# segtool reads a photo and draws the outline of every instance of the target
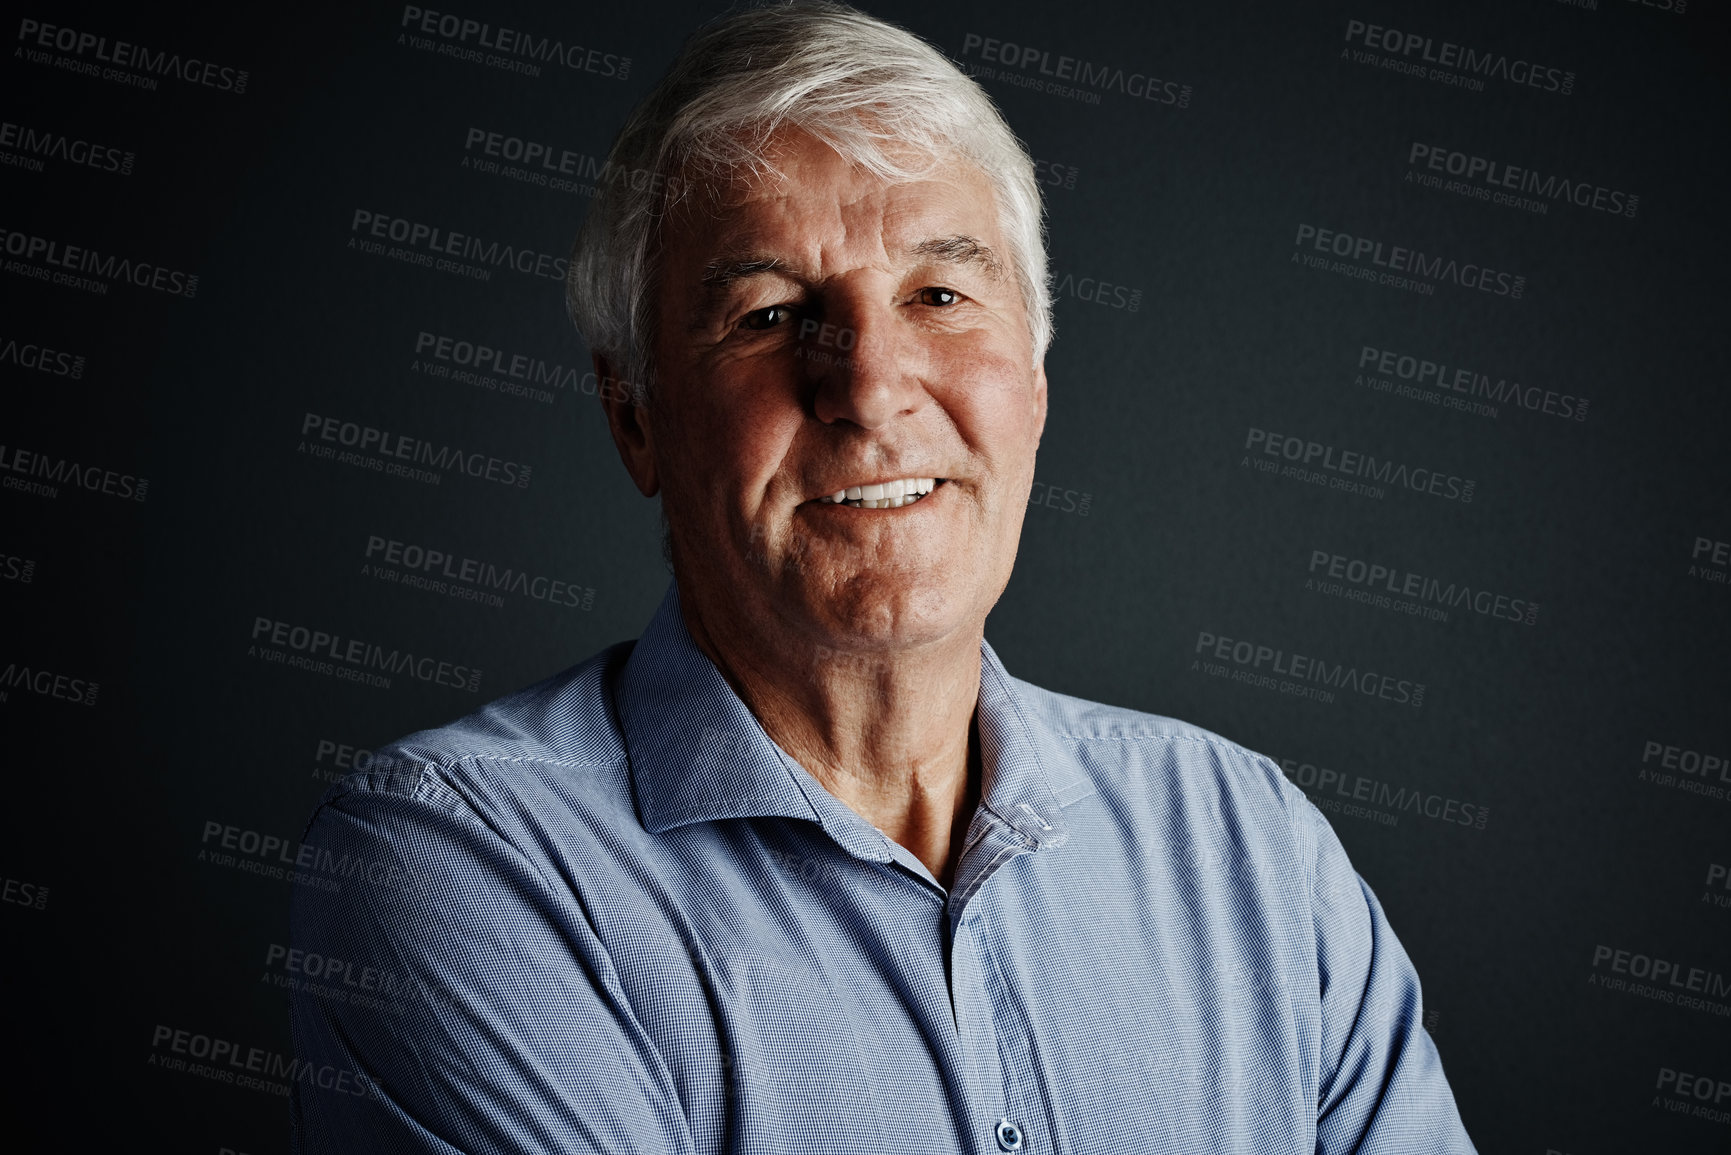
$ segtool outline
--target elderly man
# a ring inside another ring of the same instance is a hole
[[[711,1153],[734,1152],[1471,1152],[1422,1015],[1415,971],[1327,824],[1268,760],[1182,722],[1062,697],[1011,678],[983,638],[983,624],[1011,572],[1048,401],[1042,358],[1051,333],[1038,193],[1030,161],[981,90],[918,38],[841,6],[805,4],[734,14],[696,36],[614,145],[615,171],[655,176],[610,183],[580,237],[569,295],[596,357],[613,439],[638,490],[661,498],[674,581],[644,635],[446,727],[412,736],[326,795],[305,841],[353,861],[389,863],[399,884],[301,890],[294,913],[295,946],[390,978],[382,1001],[296,996],[295,1043],[308,1068],[359,1071],[349,1094],[297,1082],[293,1110],[298,1151]]]

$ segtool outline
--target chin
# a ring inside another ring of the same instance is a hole
[[[856,574],[838,581],[809,584],[802,597],[818,632],[830,634],[829,645],[878,650],[916,646],[940,640],[960,628],[979,625],[969,621],[973,591],[951,590],[925,583],[913,588],[904,574]]]

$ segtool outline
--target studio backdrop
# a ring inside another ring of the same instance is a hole
[[[1731,535],[1725,14],[1695,0],[885,3],[866,6],[928,39],[985,87],[1030,149],[1047,203],[1057,317],[1047,424],[1014,576],[987,629],[1012,673],[1054,690],[1193,721],[1266,754],[1325,812],[1419,968],[1429,1027],[1479,1149],[1537,1155],[1731,1150]],[[234,6],[210,17],[42,2],[13,18],[1,107],[0,718],[8,773],[0,854],[9,1131],[30,1150],[286,1151],[289,1086],[326,1077],[294,1058],[285,1007],[294,988],[402,1014],[393,976],[288,950],[287,911],[294,889],[388,886],[375,864],[339,860],[300,839],[317,797],[389,739],[454,718],[640,632],[668,584],[656,507],[632,488],[608,436],[588,351],[564,314],[562,284],[574,232],[603,184],[649,178],[604,164],[614,132],[716,2]]]

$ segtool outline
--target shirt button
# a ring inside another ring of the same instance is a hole
[[[1024,1146],[1024,1136],[1022,1131],[1018,1126],[1004,1117],[998,1124],[995,1132],[998,1145],[1003,1151],[1018,1151]]]

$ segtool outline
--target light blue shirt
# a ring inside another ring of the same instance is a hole
[[[774,743],[688,635],[671,589],[644,635],[448,726],[410,736],[325,795],[304,840],[359,868],[334,889],[298,888],[291,934],[305,981],[292,997],[296,1050],[307,1062],[360,1072],[347,1092],[296,1083],[292,1105],[297,1152],[908,1153],[1081,1153],[1472,1152],[1422,1015],[1415,969],[1325,820],[1270,760],[1189,724],[1054,694],[1012,678],[985,645],[977,711],[983,790],[952,888],[941,887],[919,860],[833,796]]]

